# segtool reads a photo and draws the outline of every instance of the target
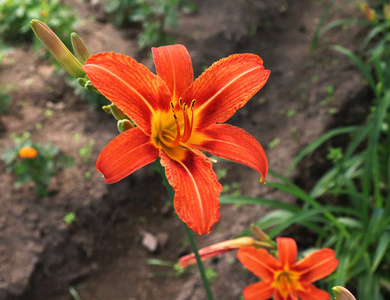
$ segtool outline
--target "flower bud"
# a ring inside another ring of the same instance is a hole
[[[101,108],[106,112],[106,113],[111,114],[111,110],[110,106],[112,105],[106,105]]]
[[[85,84],[84,87],[87,91],[97,91],[97,90],[90,81],[89,79]]]
[[[31,147],[26,146],[22,148],[21,148],[19,152],[19,157],[24,159],[25,158],[29,158],[31,159],[36,157],[38,153],[36,149]]]
[[[117,124],[118,131],[121,133],[122,133],[127,130],[134,128],[134,126],[130,120],[126,119],[122,120],[119,120]]]
[[[75,32],[71,33],[71,41],[73,49],[77,57],[82,64],[86,63],[85,62],[91,55],[86,45],[83,41]]]
[[[390,19],[390,3],[389,3],[385,5],[384,6],[383,10],[385,19],[389,21]]]
[[[369,4],[365,3],[360,3],[359,6],[360,9],[366,19],[371,22],[374,22],[376,18],[375,10],[370,7]]]
[[[110,107],[111,112],[115,119],[119,121],[119,120],[128,119],[128,118],[115,104],[111,104]]]
[[[257,226],[253,224],[251,226],[251,230],[254,235],[255,236],[260,240],[266,242],[270,242],[271,240],[271,238],[261,229]]]
[[[77,80],[79,85],[82,87],[85,87],[85,83],[86,84],[88,80],[84,78],[80,77],[81,78],[77,78],[79,79]]]
[[[333,294],[334,292],[335,298],[337,300],[356,300],[356,299],[351,292],[347,289],[341,286],[336,286],[332,288]]]
[[[62,42],[54,32],[44,23],[38,20],[33,19],[30,23],[30,25],[35,34],[41,41],[53,56],[69,74],[76,78],[83,77],[85,76],[85,74],[81,67],[81,63],[77,59]]]
[[[211,258],[225,253],[233,250],[245,247],[257,245],[259,243],[251,237],[242,237],[235,239],[229,240],[222,242],[203,248],[198,251],[202,261],[205,261]],[[187,255],[180,258],[178,264],[180,268],[184,268],[188,266],[196,263],[196,259],[194,253],[192,253]]]

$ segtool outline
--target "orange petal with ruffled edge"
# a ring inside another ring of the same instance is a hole
[[[190,56],[187,50],[183,45],[178,44],[176,45],[164,46],[156,48],[152,48],[153,57],[157,75],[163,79],[166,83],[171,92],[173,103],[177,104],[181,95],[192,83],[194,79],[192,63]]]
[[[180,218],[187,226],[200,235],[206,234],[211,231],[213,226],[220,218],[220,207],[218,197],[222,189],[212,168],[211,163],[195,153],[183,148],[175,147],[177,148],[167,148],[164,150],[160,150],[161,163],[165,168],[166,175],[169,183],[175,190],[174,204],[175,210]]]
[[[154,161],[158,158],[159,150],[151,143],[151,139],[142,132],[140,128],[136,127],[137,128],[130,129],[124,132],[109,142],[106,146],[100,153],[96,163],[97,170],[104,175],[106,183],[114,183],[129,175],[138,169]]]
[[[277,238],[276,241],[277,241],[278,257],[279,262],[284,266],[288,266],[290,267],[296,262],[297,258],[297,245],[294,239],[290,238]]]
[[[249,166],[257,171],[261,174],[261,182],[264,182],[266,176],[268,171],[268,163],[266,155],[261,145],[257,142],[255,138],[240,128],[226,124],[216,124],[206,129],[193,134],[192,138],[187,143],[196,143],[196,147],[213,155]]]
[[[171,97],[169,89],[166,84],[162,79],[151,72],[143,65],[131,58],[122,54],[111,53],[101,53],[91,56],[86,62],[83,68],[92,84],[109,100],[116,105],[138,125],[147,135],[151,134],[152,117],[156,114],[156,110],[166,111],[170,110],[170,105]]]
[[[274,293],[275,289],[271,284],[263,281],[247,286],[243,291],[244,300],[263,300],[270,299]]]
[[[329,275],[337,268],[338,264],[338,260],[335,256],[335,252],[331,249],[325,248],[313,252],[304,258],[299,261],[294,265],[292,266],[293,270],[301,274],[300,281],[302,282],[311,283],[316,281]]]
[[[195,130],[205,128],[216,123],[223,123],[227,120],[234,114],[236,110],[245,105],[248,100],[263,87],[269,77],[270,71],[265,69],[263,65],[263,61],[259,56],[252,54],[236,54],[220,60],[214,64],[209,68],[198,78],[194,82],[184,93],[182,96],[184,103],[190,106],[192,100],[195,99],[195,119],[194,126]]]
[[[282,265],[275,259],[275,257],[268,253],[268,251],[264,249],[257,249],[254,247],[248,247],[240,249],[237,253],[237,257],[244,266],[253,273],[260,278],[265,281],[273,281],[275,271],[282,269]]]
[[[303,286],[304,290],[296,290],[295,292],[301,300],[327,300],[331,299],[331,296],[325,291],[316,287],[313,285],[309,285],[307,286]]]

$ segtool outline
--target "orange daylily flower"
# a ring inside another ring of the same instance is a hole
[[[263,281],[250,285],[243,290],[244,300],[262,300],[269,299],[273,296],[275,300],[328,300],[331,298],[329,294],[323,290],[316,288],[312,283],[332,273],[338,267],[338,261],[333,250],[328,248],[315,251],[304,258],[297,262],[297,246],[295,241],[290,238],[277,238],[278,260],[264,249],[257,249],[254,247],[241,248],[236,255],[243,265],[256,275]]]
[[[36,157],[38,153],[36,149],[31,147],[25,146],[26,147],[22,147],[19,152],[19,157],[22,158],[29,158],[31,159]]]
[[[225,122],[257,92],[261,89],[268,79],[270,71],[265,69],[261,57],[251,54],[236,54],[223,59],[215,63],[194,81],[191,59],[185,47],[181,45],[172,45],[152,49],[157,76],[153,74],[144,66],[128,56],[112,53],[100,53],[89,58],[83,68],[93,85],[131,119],[138,126],[125,131],[111,141],[101,152],[97,160],[97,168],[104,176],[107,183],[117,182],[142,167],[160,158],[169,182],[175,190],[174,207],[179,217],[194,231],[200,234],[208,234],[219,219],[219,195],[222,189],[213,170],[209,160],[202,151],[249,166],[261,173],[261,181],[264,181],[268,168],[267,158],[261,145],[250,135],[241,129],[227,124],[215,124]]]

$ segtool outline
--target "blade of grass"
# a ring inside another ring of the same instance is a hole
[[[316,27],[314,35],[312,40],[311,47],[311,54],[312,56],[317,48],[320,35],[321,29],[332,8],[336,2],[336,0],[334,0],[329,3],[329,4],[325,9],[322,15],[321,16],[319,21]]]
[[[330,47],[330,48],[340,53],[345,55],[353,62],[354,62],[359,69],[360,70],[374,92],[377,93],[377,89],[376,86],[375,81],[367,67],[357,55],[356,55],[350,50],[339,45],[334,45]]]
[[[383,257],[386,253],[387,249],[389,245],[390,238],[390,234],[387,232],[381,236],[379,240],[373,260],[370,272],[372,273],[370,274],[374,274],[377,268],[382,260]]]
[[[293,161],[288,168],[285,174],[286,177],[288,177],[297,164],[306,156],[312,153],[320,146],[325,142],[335,136],[343,134],[350,133],[358,132],[359,126],[349,126],[347,127],[337,128],[326,133],[311,143],[300,152]]]
[[[220,196],[219,201],[220,199],[220,203],[225,204],[251,204],[264,205],[270,207],[278,208],[293,212],[299,212],[301,209],[296,206],[289,204],[284,203],[280,201],[262,198],[258,198],[242,196]]]

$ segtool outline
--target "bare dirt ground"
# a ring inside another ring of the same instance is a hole
[[[11,94],[12,100],[9,114],[0,116],[0,149],[14,146],[9,134],[30,131],[33,139],[42,142],[52,141],[64,153],[75,158],[77,165],[62,172],[52,180],[49,196],[41,198],[34,195],[32,184],[18,189],[13,187],[13,175],[5,172],[5,166],[0,163],[0,300],[73,300],[68,288],[75,288],[83,300],[205,299],[205,295],[195,268],[178,278],[171,268],[146,265],[150,257],[173,262],[190,251],[181,222],[175,215],[158,174],[154,172],[152,165],[138,171],[117,184],[107,186],[93,165],[99,151],[118,133],[113,119],[100,110],[94,111],[65,84],[63,79],[46,60],[35,55],[29,45],[9,52],[0,68],[0,82],[16,85]],[[180,14],[180,31],[174,33],[177,41],[187,47],[192,58],[196,76],[216,60],[232,54],[249,52],[260,55],[271,74],[268,84],[244,107],[228,123],[241,127],[256,137],[265,148],[271,169],[283,173],[299,150],[331,127],[348,122],[357,122],[356,116],[364,118],[367,105],[367,89],[360,75],[346,58],[322,47],[311,58],[310,45],[319,18],[330,1],[285,0],[241,1],[198,0],[196,14]],[[103,12],[89,3],[72,1],[84,22],[77,31],[86,42],[92,52],[109,51],[120,52],[133,57],[153,69],[150,51],[138,52],[135,29],[116,29],[107,23],[95,21],[89,17]],[[206,263],[206,267],[212,267],[217,274],[211,285],[216,299],[239,299],[243,288],[257,279],[245,271],[235,258],[235,252]],[[266,211],[264,207],[224,205],[221,209],[221,219],[211,234],[196,238],[200,247],[234,237],[260,218]],[[294,200],[258,183],[259,175],[246,167],[226,162],[218,162],[213,169],[227,169],[227,177],[220,180],[224,184],[237,183],[243,195]],[[321,41],[322,45],[329,43],[340,43],[353,49],[358,45],[362,34],[357,30],[339,30],[328,33]],[[293,173],[303,183],[319,172],[327,159],[316,155]],[[154,235],[159,241],[159,249],[151,254],[141,243],[146,232]],[[96,142],[89,163],[83,163],[77,152],[93,138]],[[340,18],[358,13],[355,2],[335,10],[331,18]],[[76,212],[76,222],[68,227],[61,218],[68,212]],[[329,86],[334,88],[333,100],[324,106],[323,101],[329,96],[326,91]],[[302,246],[306,238],[298,232],[289,232]],[[277,137],[281,142],[272,149],[266,146]],[[53,110],[53,117],[45,117],[44,111],[49,108]],[[91,171],[91,179],[84,178],[85,171]],[[80,140],[73,139],[75,134],[81,134]],[[36,129],[36,123],[42,123],[42,129]]]

